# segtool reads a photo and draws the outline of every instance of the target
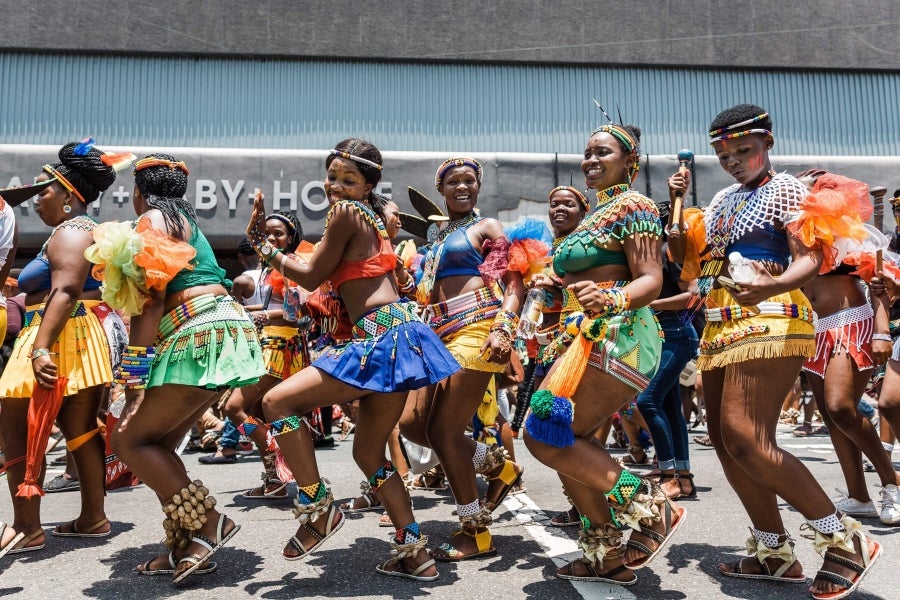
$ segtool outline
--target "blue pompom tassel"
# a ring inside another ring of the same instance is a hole
[[[505,228],[505,234],[511,243],[517,241],[528,239],[538,240],[548,244],[552,243],[553,238],[544,220],[533,218],[524,217],[510,227]]]
[[[549,416],[545,419],[538,418],[534,413],[530,414],[526,421],[526,430],[531,437],[540,442],[555,447],[568,447],[574,445],[575,439],[571,426],[573,418],[573,405],[567,398],[555,397]]]

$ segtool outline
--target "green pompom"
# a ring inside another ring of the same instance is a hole
[[[554,403],[554,395],[547,389],[542,389],[535,392],[532,396],[530,406],[531,411],[537,417],[541,419],[545,419],[549,417]]]

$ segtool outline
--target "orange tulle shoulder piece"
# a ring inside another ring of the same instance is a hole
[[[877,260],[875,255],[871,253],[855,252],[848,255],[844,258],[843,263],[857,267],[855,271],[851,274],[859,277],[864,281],[868,282],[876,276],[876,270]],[[900,268],[886,258],[883,262],[883,272],[896,281],[900,281]]]
[[[803,201],[798,216],[786,224],[786,228],[808,248],[820,248],[823,252],[824,259],[819,273],[824,274],[833,270],[843,259],[839,240],[861,242],[869,236],[863,224],[872,216],[873,208],[869,199],[868,186],[862,182],[830,173],[826,173],[818,177],[810,193]]]
[[[511,271],[516,271],[524,276],[538,272],[550,262],[549,253],[549,247],[542,241],[535,239],[521,239],[513,242],[510,247],[508,269]]]
[[[709,258],[709,254],[707,250],[705,225],[703,211],[695,206],[683,210],[683,218],[686,228],[684,235],[686,243],[685,255],[681,275],[681,280],[688,281],[699,277],[701,270],[701,262]]]
[[[135,263],[144,269],[146,289],[152,289],[163,290],[174,277],[181,271],[194,269],[191,261],[196,257],[196,249],[190,245],[153,228],[147,218],[138,221],[135,231],[144,238],[144,246],[142,251],[135,256]]]

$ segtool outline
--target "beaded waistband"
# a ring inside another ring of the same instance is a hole
[[[815,328],[815,333],[820,333],[870,319],[874,316],[874,312],[870,304],[864,304],[859,306],[847,308],[818,319]]]
[[[492,319],[497,315],[502,302],[489,288],[484,287],[460,295],[443,302],[427,305],[424,310],[423,319],[435,332],[439,337],[449,335],[475,322]]]
[[[576,295],[567,288],[563,288],[563,306],[561,311],[560,322],[564,322],[566,317],[573,312],[585,310],[579,302]],[[595,284],[600,288],[608,289],[611,288],[622,288],[631,281],[606,281]]]
[[[364,315],[353,325],[352,332],[354,339],[370,339],[377,338],[398,325],[419,320],[414,302],[395,302],[377,308]]]
[[[722,322],[766,315],[785,316],[802,320],[814,324],[817,316],[810,306],[790,303],[766,301],[749,308],[738,305],[730,305],[721,307],[705,309],[705,315],[708,322]]]
[[[45,303],[39,305],[32,305],[40,307],[25,311],[23,319],[23,327],[33,326],[38,326],[43,319]],[[86,316],[88,311],[91,307],[86,305],[86,301],[77,301],[74,306],[69,318],[82,317]],[[103,301],[88,301],[93,305],[99,305]]]
[[[167,337],[175,331],[191,318],[197,315],[212,309],[215,307],[220,298],[231,299],[226,296],[217,296],[213,294],[204,294],[191,299],[184,303],[176,307],[163,316],[160,322],[158,335],[158,339],[162,339]]]

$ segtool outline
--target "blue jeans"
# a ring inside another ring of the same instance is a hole
[[[673,312],[664,312],[658,316],[665,338],[663,343],[659,369],[647,388],[638,396],[637,405],[647,424],[654,442],[659,470],[690,470],[687,427],[683,414],[679,378],[680,374],[688,362],[696,356],[699,342],[697,334],[691,323],[683,324],[679,315]]]
[[[224,421],[224,425],[221,438],[218,443],[220,449],[237,449],[240,438],[240,432],[234,425],[230,418],[226,417]]]

